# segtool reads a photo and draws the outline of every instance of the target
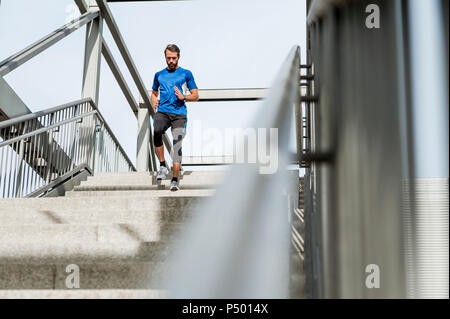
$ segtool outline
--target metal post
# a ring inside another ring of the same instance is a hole
[[[15,197],[19,197],[22,184],[22,173],[24,158],[25,139],[20,140],[19,149],[19,166],[18,171],[16,188]],[[21,133],[22,134],[26,133],[27,129],[28,122],[25,122],[24,126]]]
[[[138,129],[137,146],[137,150],[136,167],[138,172],[144,172],[149,171],[149,152],[150,130],[150,124],[149,113],[148,108],[144,107],[139,107],[138,114]],[[140,106],[144,106],[142,103]]]
[[[46,168],[47,168],[45,180],[47,184],[51,181],[52,165],[55,165],[52,163],[53,155],[53,147],[54,143],[53,134],[54,129],[50,129],[48,132],[48,141],[46,153],[45,157],[46,161]],[[52,125],[54,120],[54,114],[53,112],[50,116],[50,120],[48,125]]]
[[[99,135],[99,139],[98,158],[98,172],[102,172],[103,168],[104,158],[104,125],[105,124],[101,123]]]
[[[150,162],[151,171],[157,171],[157,158],[155,153],[156,153],[154,144],[153,135],[150,127],[149,131],[149,135],[150,143],[149,148],[150,146],[149,152],[151,156],[150,158],[151,164]],[[180,164],[180,172],[182,172],[182,167]]]
[[[103,20],[100,13],[99,16],[87,24],[86,29],[85,54],[84,63],[84,67],[82,89],[82,98],[86,98],[90,97],[98,107],[100,71],[101,63],[102,39]],[[89,145],[81,145],[80,149],[87,149],[90,153],[92,150],[91,139],[86,138],[81,142]],[[89,121],[86,119],[80,126],[80,131],[86,133],[90,131]],[[89,0],[89,11],[95,12],[100,10],[99,9],[95,0]],[[81,159],[84,164],[89,158],[89,154],[86,154],[86,157]]]
[[[302,126],[302,111],[301,109],[302,107],[300,99],[301,93],[301,88],[299,85],[296,91],[297,96],[295,100],[294,109],[295,122],[296,136],[297,158],[297,160],[299,164],[299,169],[301,166],[301,155],[303,147],[302,143],[303,141]],[[300,83],[300,78],[298,82]],[[299,75],[300,77],[300,73],[299,71]]]
[[[414,297],[419,298],[449,298],[449,252],[448,248],[449,236],[449,205],[448,201],[449,187],[449,133],[448,114],[448,60],[446,60],[445,33],[445,23],[443,13],[443,2],[438,0],[424,1],[413,0],[408,2],[408,9],[411,67],[411,76],[412,123],[414,167],[413,194],[413,214],[412,219],[413,243],[415,247],[414,265],[416,290]],[[426,61],[426,67],[418,67],[420,61]]]
[[[112,171],[117,172],[118,172],[118,168],[119,168],[118,164],[119,156],[119,147],[116,143],[115,147],[114,164],[114,170]]]
[[[102,29],[103,23],[101,15],[99,16],[87,24],[86,29],[85,55],[84,62],[84,68],[82,90],[82,97],[84,98],[91,97],[95,104],[98,106],[99,79],[100,75],[101,52],[102,44]],[[97,11],[99,10],[95,1],[94,0],[90,0],[89,5],[89,11]]]

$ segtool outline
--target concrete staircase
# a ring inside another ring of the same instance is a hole
[[[161,274],[167,256],[177,239],[175,235],[184,227],[186,221],[197,212],[196,207],[205,198],[214,194],[214,187],[220,183],[224,176],[225,171],[186,171],[180,181],[181,190],[176,192],[168,191],[171,175],[164,181],[156,181],[154,176],[149,173],[99,173],[83,182],[63,197],[18,199],[0,199],[0,298],[160,298],[168,295],[161,283]],[[80,288],[67,288],[66,282],[74,270],[66,271],[66,267],[72,264],[79,266]]]

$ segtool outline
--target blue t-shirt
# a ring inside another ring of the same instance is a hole
[[[170,71],[166,68],[156,73],[155,74],[152,89],[156,91],[160,90],[160,100],[158,108],[158,111],[170,113],[187,115],[187,109],[184,100],[180,100],[176,95],[174,89],[175,85],[183,95],[183,84],[187,85],[188,90],[196,89],[197,87],[193,77],[192,72],[183,68],[179,67],[173,71]]]

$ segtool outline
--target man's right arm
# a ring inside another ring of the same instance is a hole
[[[152,106],[156,113],[159,104],[158,95],[159,84],[158,75],[159,72],[155,73],[152,87],[151,102]]]
[[[151,98],[151,102],[152,106],[156,113],[157,108],[159,104],[158,95],[158,91],[152,90]]]

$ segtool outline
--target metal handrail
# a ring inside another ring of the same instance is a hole
[[[0,147],[6,146],[14,143],[19,141],[23,139],[26,139],[50,130],[58,128],[59,126],[73,122],[98,113],[96,112],[98,111],[92,111],[87,113],[80,115],[74,117],[52,125],[44,127],[41,128],[33,131],[13,138],[2,142],[0,142]]]
[[[92,100],[89,98],[80,100],[3,122],[0,126],[0,197],[21,197],[39,193],[39,189],[49,190],[48,186],[54,181],[66,175],[81,165],[86,165],[92,172],[107,171],[136,171],[136,169]],[[58,136],[53,135],[59,132]]]
[[[274,130],[278,133],[277,144],[266,136],[265,142],[259,143],[258,148],[265,146],[277,155],[277,171],[261,172],[262,164],[245,163],[232,166],[223,183],[217,189],[214,196],[198,208],[199,214],[183,232],[166,276],[168,289],[174,298],[289,298],[289,281],[290,241],[291,231],[289,217],[298,200],[298,176],[289,176],[286,168],[289,161],[289,143],[294,105],[299,102],[300,60],[300,48],[296,46],[291,50],[270,89],[259,113],[250,127],[261,129]]]
[[[0,122],[0,129],[15,124],[28,120],[35,119],[41,116],[43,116],[69,107],[78,104],[82,104],[93,100],[90,98],[83,98],[85,99],[81,99],[50,108],[32,113],[23,115],[18,117]],[[97,108],[94,103],[95,110]]]
[[[309,25],[316,21],[325,15],[325,14],[329,8],[335,6],[344,5],[351,1],[355,1],[353,0],[313,0],[310,7],[307,18],[307,24]]]
[[[67,103],[54,107],[41,111],[36,112],[29,114],[24,115],[16,118],[0,122],[0,129],[25,121],[35,119],[39,117],[59,111],[70,107],[79,104],[88,103],[94,108],[100,119],[104,124],[114,142],[118,145],[120,150],[125,156],[127,161],[135,170],[134,166],[114,134],[96,105],[94,101],[90,98],[85,98],[76,101]],[[2,143],[0,143],[0,146],[2,146]]]

